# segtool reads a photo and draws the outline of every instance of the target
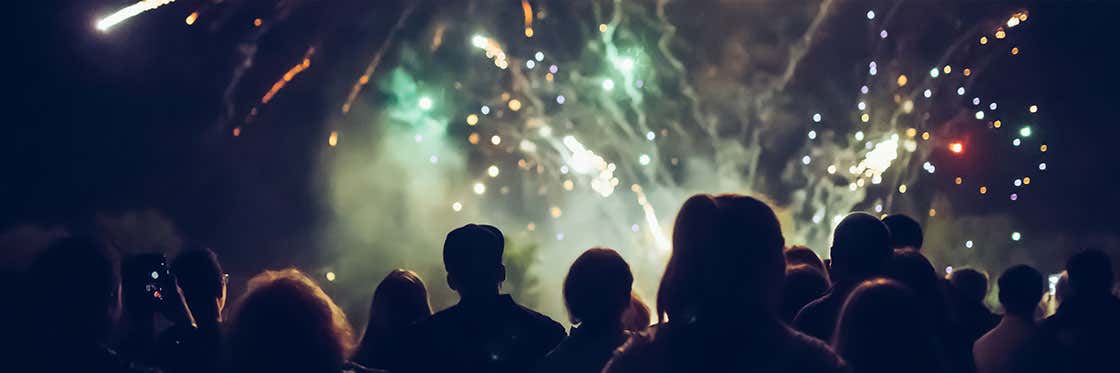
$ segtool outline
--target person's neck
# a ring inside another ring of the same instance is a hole
[[[1017,324],[1028,324],[1033,325],[1035,322],[1033,316],[1024,315],[1020,315],[1012,313],[1006,313],[1000,323]]]

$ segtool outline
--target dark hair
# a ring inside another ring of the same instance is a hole
[[[1110,294],[1115,280],[1111,261],[1107,254],[1101,251],[1093,249],[1087,249],[1071,256],[1067,262],[1066,267],[1074,297],[1088,296],[1092,297]]]
[[[806,265],[816,269],[827,278],[827,270],[821,258],[812,250],[805,246],[794,245],[789,247],[784,250],[784,255],[787,267],[792,267],[800,265]]]
[[[353,346],[352,331],[343,313],[318,285],[296,268],[277,271],[265,271],[249,280],[248,290],[238,301],[232,317],[229,337],[230,357],[233,369],[240,372],[283,372],[336,373],[340,371]]]
[[[890,236],[888,229],[877,217],[861,212],[855,212],[846,216],[834,230],[831,252],[832,264],[832,275],[836,282],[854,283],[869,277],[881,274],[882,269],[892,252],[889,242]]]
[[[573,323],[617,324],[621,322],[621,317],[630,302],[633,277],[629,265],[616,251],[608,248],[591,248],[579,256],[572,264],[563,284],[563,293],[566,307]]]
[[[685,201],[676,218],[672,239],[673,248],[658,291],[657,307],[659,320],[680,320],[686,322],[702,313],[739,312],[745,311],[774,312],[784,273],[782,250],[784,243],[779,222],[769,206],[755,198],[732,194],[717,196],[698,194]]]
[[[890,232],[891,248],[912,248],[918,250],[922,249],[923,239],[923,233],[921,225],[915,219],[903,214],[893,214],[881,219]]]
[[[504,248],[504,237],[498,228],[488,225],[469,224],[449,232],[445,240],[443,250],[443,260],[453,288],[461,293],[465,290],[470,291],[480,288],[495,287],[504,280],[504,268],[502,264],[502,259]]]
[[[85,237],[64,238],[50,245],[34,259],[30,269],[28,282],[33,288],[32,295],[37,323],[43,330],[42,337],[47,340],[63,338],[69,340],[94,341],[105,337],[112,328],[120,310],[120,277],[117,256],[97,240]]]
[[[1025,265],[1017,265],[1008,269],[998,278],[997,283],[999,288],[998,297],[1006,312],[1010,314],[1027,317],[1032,316],[1038,305],[1046,289],[1046,281],[1041,273],[1032,267]]]
[[[787,268],[785,278],[782,297],[781,314],[784,321],[791,322],[802,307],[825,294],[829,288],[829,284],[824,275],[817,269],[807,265],[796,265]]]
[[[637,293],[632,291],[630,297],[630,302],[622,317],[623,327],[624,329],[635,333],[643,331],[649,327],[651,320],[651,313],[649,308]]]
[[[977,303],[983,302],[989,288],[989,280],[987,274],[978,270],[970,268],[954,270],[949,276],[949,281],[954,291],[965,301]]]
[[[416,322],[423,320],[431,315],[431,309],[426,288],[420,277],[413,271],[402,269],[395,269],[385,276],[374,292],[371,303],[368,323],[353,360],[370,368],[386,368],[385,359],[389,358],[389,347],[400,342],[398,338],[401,330]]]
[[[918,316],[921,307],[914,293],[903,284],[889,279],[878,278],[862,282],[855,288],[845,302],[839,315],[832,343],[833,347],[855,371],[863,373],[910,372],[942,372],[943,363],[939,356],[936,336],[928,323]]]
[[[202,318],[201,313],[216,311],[214,302],[223,298],[225,294],[225,275],[216,255],[212,250],[205,248],[182,251],[176,256],[172,262],[170,267],[194,316]],[[204,316],[217,321],[219,316],[218,314]]]
[[[949,307],[947,298],[941,278],[932,265],[924,255],[916,251],[907,250],[895,252],[889,259],[885,269],[885,275],[907,286],[917,298],[920,313],[912,316],[918,318],[924,317],[932,322],[935,327],[943,327],[948,325],[955,317]]]

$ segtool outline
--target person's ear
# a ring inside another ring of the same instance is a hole
[[[499,265],[498,282],[504,282],[506,279],[506,267],[503,265]]]

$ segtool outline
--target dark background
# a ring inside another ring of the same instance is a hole
[[[6,16],[5,115],[0,140],[4,165],[0,182],[0,231],[19,225],[65,226],[74,231],[93,230],[95,215],[147,209],[163,211],[187,241],[217,247],[227,264],[249,270],[319,260],[309,239],[320,211],[316,200],[319,156],[327,132],[320,124],[324,102],[292,102],[287,97],[308,97],[297,83],[272,104],[296,108],[285,111],[287,120],[267,122],[268,129],[235,139],[216,123],[222,107],[222,93],[230,79],[238,39],[183,26],[186,8],[173,4],[127,21],[105,35],[92,28],[95,19],[127,2],[98,0],[77,2],[33,1]],[[1041,128],[1045,128],[1048,170],[1020,203],[978,204],[982,202],[954,201],[963,211],[1007,213],[1017,216],[1032,234],[1057,234],[1068,237],[1117,235],[1120,171],[1117,140],[1120,135],[1115,17],[1120,13],[1120,1],[1029,1],[1022,5],[1032,11],[1023,38],[1031,40],[1023,54],[1037,70],[1022,75],[1037,92]],[[262,54],[243,84],[261,93],[299,57]],[[387,24],[395,16],[396,4],[367,6],[372,21]],[[295,41],[315,35],[292,34]],[[992,2],[976,2],[976,6],[992,6]]]

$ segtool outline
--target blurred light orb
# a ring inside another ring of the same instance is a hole
[[[1019,232],[1013,232],[1011,235],[1011,239],[1014,241],[1020,241],[1022,237],[1021,233]]]
[[[980,120],[984,119],[985,115],[984,111],[977,111],[975,114],[975,118],[979,120]]]
[[[500,169],[495,165],[490,165],[487,170],[487,174],[492,178],[493,178],[497,177],[500,173]]]
[[[461,203],[456,201],[457,202],[453,202],[451,206],[453,211],[457,212],[461,211],[462,207],[463,207]]]
[[[965,88],[962,86],[957,89],[957,94],[960,95],[964,95],[965,93]]]
[[[474,194],[480,195],[484,194],[486,190],[486,186],[483,183],[479,182],[474,183],[472,190],[473,189]]]
[[[431,109],[433,107],[433,103],[432,99],[426,96],[419,98],[418,104],[419,108],[426,111]]]
[[[602,89],[606,91],[611,91],[613,90],[615,86],[615,82],[611,79],[604,79],[601,84]]]
[[[966,241],[965,242],[965,247],[968,248],[973,248],[974,245],[972,240],[968,240]]]
[[[801,162],[805,165],[809,165],[811,162],[811,157],[808,155],[806,155],[802,157]]]
[[[813,113],[812,119],[813,121],[818,123],[821,122],[822,118],[821,114],[819,113],[815,113],[814,115]]]
[[[868,20],[874,20],[876,15],[874,11],[873,10],[869,10],[866,14]]]

